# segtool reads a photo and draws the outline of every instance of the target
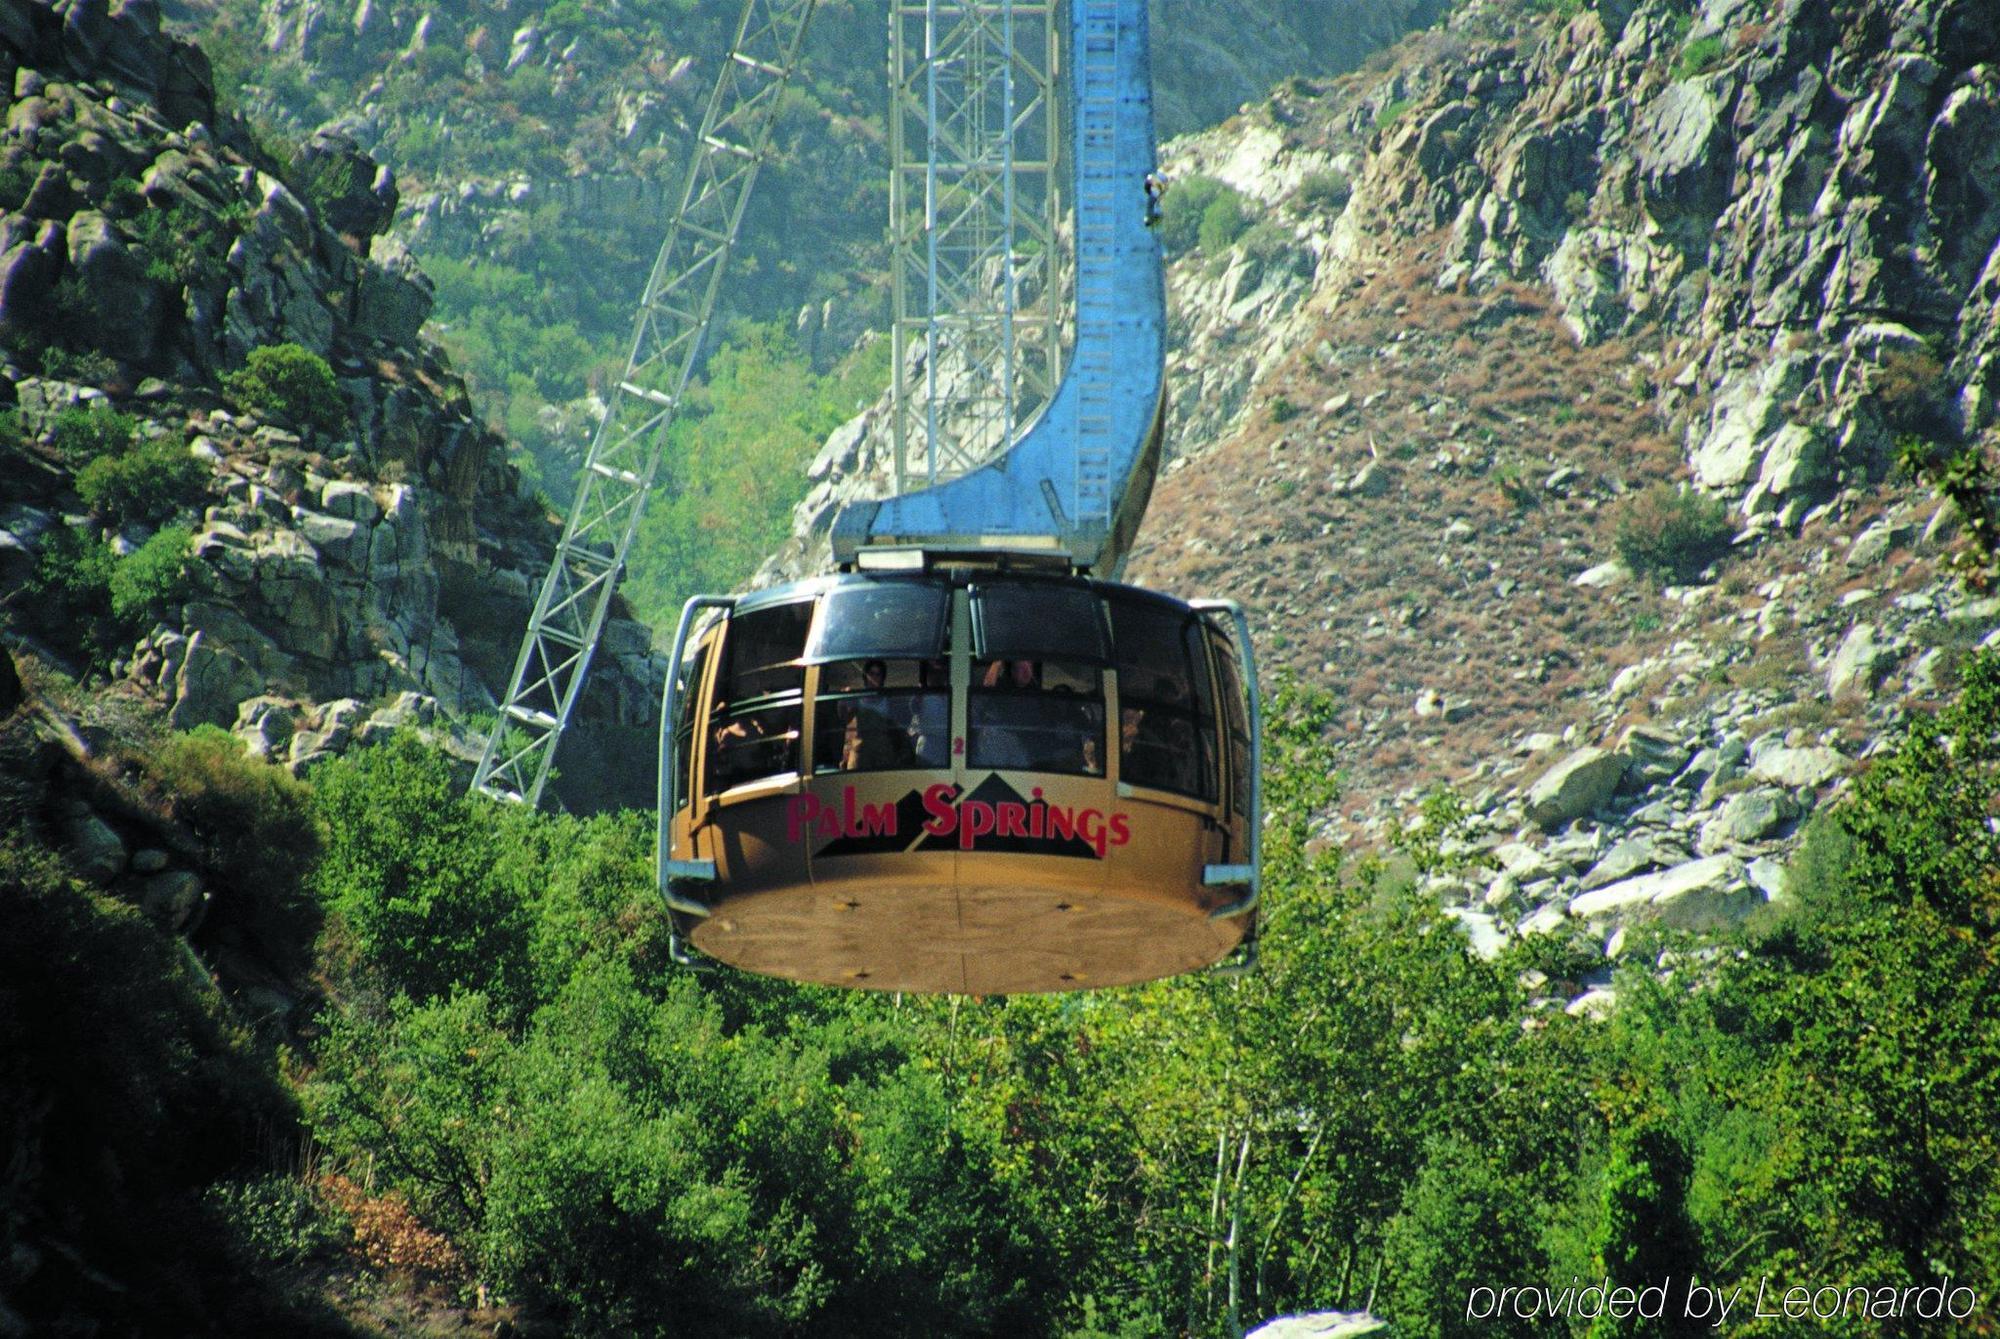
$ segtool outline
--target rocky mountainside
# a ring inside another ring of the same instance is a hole
[[[1635,915],[1689,926],[1733,922],[1774,895],[1802,818],[1832,795],[1903,709],[1936,701],[1967,649],[1993,636],[2000,604],[1960,581],[1963,519],[1896,462],[1992,448],[2000,323],[2000,10],[1960,1],[1684,5],[1658,0],[1545,13],[1517,4],[1471,3],[1353,75],[1324,85],[1300,80],[1216,130],[1166,146],[1170,193],[1206,175],[1234,186],[1254,225],[1173,263],[1170,458],[1128,573],[1143,584],[1241,598],[1254,609],[1266,668],[1331,690],[1348,794],[1330,830],[1373,844],[1431,788],[1449,784],[1470,811],[1462,871],[1438,885],[1488,952],[1520,932],[1578,933],[1601,948]],[[830,439],[777,576],[823,562],[823,526],[841,500],[883,489],[879,409]]]
[[[477,419],[462,383],[418,332],[430,308],[429,284],[401,248],[377,240],[397,204],[393,174],[338,136],[315,139],[287,164],[272,158],[236,120],[217,114],[203,54],[166,34],[150,0],[59,5],[9,0],[0,5],[0,90],[7,121],[0,147],[0,393],[11,406],[0,474],[0,577],[9,629],[83,673],[99,673],[162,704],[172,725],[232,728],[295,768],[398,724],[434,725],[464,748],[468,717],[493,709],[554,535],[548,517],[521,492],[498,437]],[[621,619],[612,626],[587,710],[593,728],[647,730],[660,676],[644,627]],[[282,346],[325,369],[331,410],[309,414],[242,381],[245,359]],[[163,534],[181,551],[159,557],[176,576],[84,635],[82,610],[55,595],[118,595],[119,570]]]

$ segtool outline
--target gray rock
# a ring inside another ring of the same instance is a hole
[[[1641,835],[1627,838],[1614,846],[1586,872],[1579,885],[1585,891],[1607,886],[1645,871],[1686,861],[1687,853],[1674,844],[1655,837]]]
[[[162,928],[174,933],[187,933],[197,927],[208,902],[208,895],[199,877],[190,871],[174,870],[150,876],[143,885],[140,900],[142,909]]]
[[[326,484],[321,493],[321,509],[328,515],[371,526],[382,514],[370,488],[367,484],[342,480],[335,480]]]
[[[1562,933],[1568,926],[1571,920],[1561,902],[1555,902],[1540,907],[1517,924],[1514,932],[1521,936]]]
[[[155,848],[143,848],[133,853],[130,864],[133,873],[145,875],[156,874],[166,869],[170,861],[169,853]]]
[[[1387,495],[1392,485],[1392,478],[1389,470],[1378,462],[1371,461],[1360,469],[1347,483],[1344,491],[1352,495],[1367,498],[1377,498]]]
[[[239,707],[234,733],[245,742],[247,752],[252,756],[264,759],[272,759],[288,754],[296,726],[295,710],[290,702],[271,696],[258,696],[243,702]]]
[[[1759,482],[1765,493],[1781,496],[1814,491],[1831,480],[1831,460],[1824,434],[1818,429],[1797,424],[1786,424],[1770,437],[1766,444]]]
[[[1618,996],[1616,990],[1610,987],[1593,987],[1569,1002],[1564,1011],[1572,1017],[1601,1021],[1609,1016],[1616,1006]]]
[[[382,257],[363,266],[356,297],[353,328],[360,336],[398,345],[413,343],[435,303],[433,285],[405,248],[391,238],[384,243]]]
[[[1884,521],[1864,529],[1848,548],[1844,559],[1846,566],[1858,568],[1876,565],[1885,560],[1892,549],[1908,542],[1913,527],[1905,523],[1900,524]]]
[[[1773,788],[1763,788],[1731,796],[1716,814],[1702,826],[1697,848],[1705,854],[1717,852],[1732,844],[1758,841],[1770,835],[1797,815],[1797,806],[1786,791]]]
[[[366,570],[369,551],[368,532],[357,521],[308,511],[300,511],[296,518],[300,533],[320,554],[338,565],[355,570]]]
[[[1505,842],[1494,848],[1492,854],[1500,863],[1505,872],[1516,880],[1517,884],[1526,884],[1568,873],[1569,866],[1542,849],[1520,842]]]
[[[1886,668],[1889,657],[1887,650],[1878,643],[1876,629],[1871,623],[1862,622],[1853,626],[1842,641],[1829,666],[1826,680],[1829,694],[1836,698],[1852,693],[1867,694],[1873,690]]]
[[[1768,901],[1776,902],[1784,900],[1789,894],[1789,872],[1785,863],[1770,857],[1760,857],[1749,864],[1745,872],[1751,884],[1761,892]]]
[[[1816,787],[1844,773],[1851,761],[1838,751],[1824,746],[1802,747],[1781,747],[1765,750],[1752,766],[1751,773],[1755,778],[1795,789]]]
[[[169,711],[169,725],[182,731],[200,724],[211,724],[227,729],[235,723],[239,704],[259,692],[262,683],[256,671],[239,655],[209,638],[206,632],[197,632],[188,642],[175,682],[175,700]]]
[[[1641,789],[1670,780],[1677,775],[1689,761],[1690,753],[1676,738],[1642,725],[1633,725],[1626,730],[1620,741],[1619,750],[1631,761],[1623,782],[1628,788]]]
[[[1755,901],[1744,882],[1742,862],[1730,855],[1718,855],[1688,862],[1663,871],[1634,877],[1579,895],[1569,903],[1570,915],[1587,920],[1605,920],[1615,917],[1647,916],[1680,929],[1712,928],[1741,918]]]
[[[1595,747],[1588,747],[1577,751],[1545,773],[1529,790],[1525,806],[1527,817],[1546,831],[1595,811],[1610,800],[1627,769],[1628,759],[1622,754]]]
[[[64,835],[79,875],[92,882],[106,885],[124,871],[127,865],[127,848],[118,833],[93,812],[85,808],[68,817],[64,823]]]
[[[1614,559],[1589,568],[1572,579],[1571,584],[1588,589],[1608,589],[1628,581],[1633,574],[1623,562]]]
[[[1472,954],[1485,961],[1493,961],[1502,953],[1508,939],[1499,927],[1495,917],[1489,913],[1452,907],[1444,913],[1453,920],[1467,937]]]

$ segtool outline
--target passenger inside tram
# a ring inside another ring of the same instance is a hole
[[[975,675],[975,688],[968,706],[971,766],[1010,770],[1028,770],[1090,775],[1102,773],[1103,698],[1102,673],[1095,665],[1013,658],[982,662]]]
[[[943,662],[869,660],[831,663],[822,668],[815,759],[816,772],[867,771],[948,766],[949,692],[948,670],[937,667]]]

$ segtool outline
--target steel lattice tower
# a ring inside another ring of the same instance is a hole
[[[1060,375],[1059,297],[1062,255],[1056,234],[1060,99],[1056,98],[1060,24],[1053,0],[978,3],[965,0],[894,0],[891,13],[890,204],[894,302],[892,416],[896,490],[901,492],[958,477],[1008,447],[1021,426],[1051,395]]]
[[[718,294],[786,85],[815,8],[815,0],[746,0],[732,45],[710,98],[684,186],[639,305],[633,345],[625,373],[611,390],[607,415],[595,434],[554,560],[538,595],[504,702],[486,742],[473,787],[496,798],[538,803],[562,735],[579,697],[678,407],[702,353]]]

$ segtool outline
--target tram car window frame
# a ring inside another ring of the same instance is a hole
[[[804,650],[816,602],[806,599],[733,612],[724,629],[720,672],[714,677],[704,771],[708,797],[725,800],[749,787],[795,781],[799,775],[805,692]]]
[[[1208,653],[1198,615],[1120,595],[1107,600],[1115,646],[1119,696],[1119,778],[1122,785],[1184,796],[1212,807],[1220,802],[1218,731]]]
[[[950,768],[951,685],[948,655],[914,660],[892,660],[873,656],[819,665],[814,700],[814,775],[907,770],[937,771]]]
[[[1229,752],[1229,774],[1232,779],[1231,809],[1239,816],[1248,815],[1251,784],[1252,751],[1247,715],[1247,699],[1243,672],[1233,638],[1226,631],[1209,623],[1207,629],[1222,700],[1225,746]]]

